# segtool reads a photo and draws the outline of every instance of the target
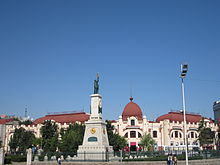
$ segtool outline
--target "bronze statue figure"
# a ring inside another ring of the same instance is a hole
[[[99,75],[97,74],[96,78],[98,79],[94,80],[94,94],[98,94],[99,92],[99,83],[98,85],[99,79]]]

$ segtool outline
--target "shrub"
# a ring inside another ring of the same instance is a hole
[[[4,164],[11,164],[11,158],[9,157],[5,157],[4,162]]]
[[[12,162],[26,162],[27,158],[26,160],[26,155],[9,155],[8,158],[11,159]]]

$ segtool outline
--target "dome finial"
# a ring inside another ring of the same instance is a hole
[[[131,103],[133,101],[133,97],[131,95],[130,99]]]

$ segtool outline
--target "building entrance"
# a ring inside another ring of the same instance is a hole
[[[137,149],[136,145],[131,145],[130,147],[130,151],[137,151]]]

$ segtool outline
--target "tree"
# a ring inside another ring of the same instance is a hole
[[[212,128],[207,128],[206,125],[206,121],[205,123],[204,119],[202,119],[199,124],[198,130],[199,134],[198,141],[199,139],[200,145],[201,146],[205,146],[211,144],[213,144],[215,136],[215,132],[210,129]]]
[[[84,135],[85,127],[84,125],[80,125],[76,123],[73,126],[71,123],[67,129],[68,130],[61,129],[60,133],[61,137],[60,144],[59,143],[59,148],[61,152],[74,152],[76,153],[78,149],[78,146],[82,144]]]
[[[40,138],[35,138],[33,141],[33,145],[35,146],[39,146],[38,147],[42,148],[42,141],[43,141],[42,137],[38,137]]]
[[[26,152],[26,149],[31,147],[35,138],[35,136],[32,132],[28,131],[27,131],[23,128],[16,128],[14,133],[9,142],[9,144],[11,152]]]
[[[58,125],[54,122],[53,122],[50,120],[45,120],[43,124],[43,125],[40,130],[42,137],[42,149],[46,152],[55,152],[58,146]]]
[[[28,120],[23,121],[19,121],[19,125],[26,125],[24,126],[30,125],[34,122],[32,121],[28,119]]]
[[[153,148],[156,143],[154,139],[152,138],[150,134],[144,134],[141,139],[140,144],[144,147],[142,148],[146,151],[147,150],[148,151]]]
[[[110,147],[111,146],[113,146],[113,150],[116,151],[118,151],[122,149],[126,146],[127,142],[127,140],[123,137],[113,132],[114,128],[113,124],[112,126],[111,123],[111,122],[107,120],[106,121],[107,125],[106,126],[108,137]]]

